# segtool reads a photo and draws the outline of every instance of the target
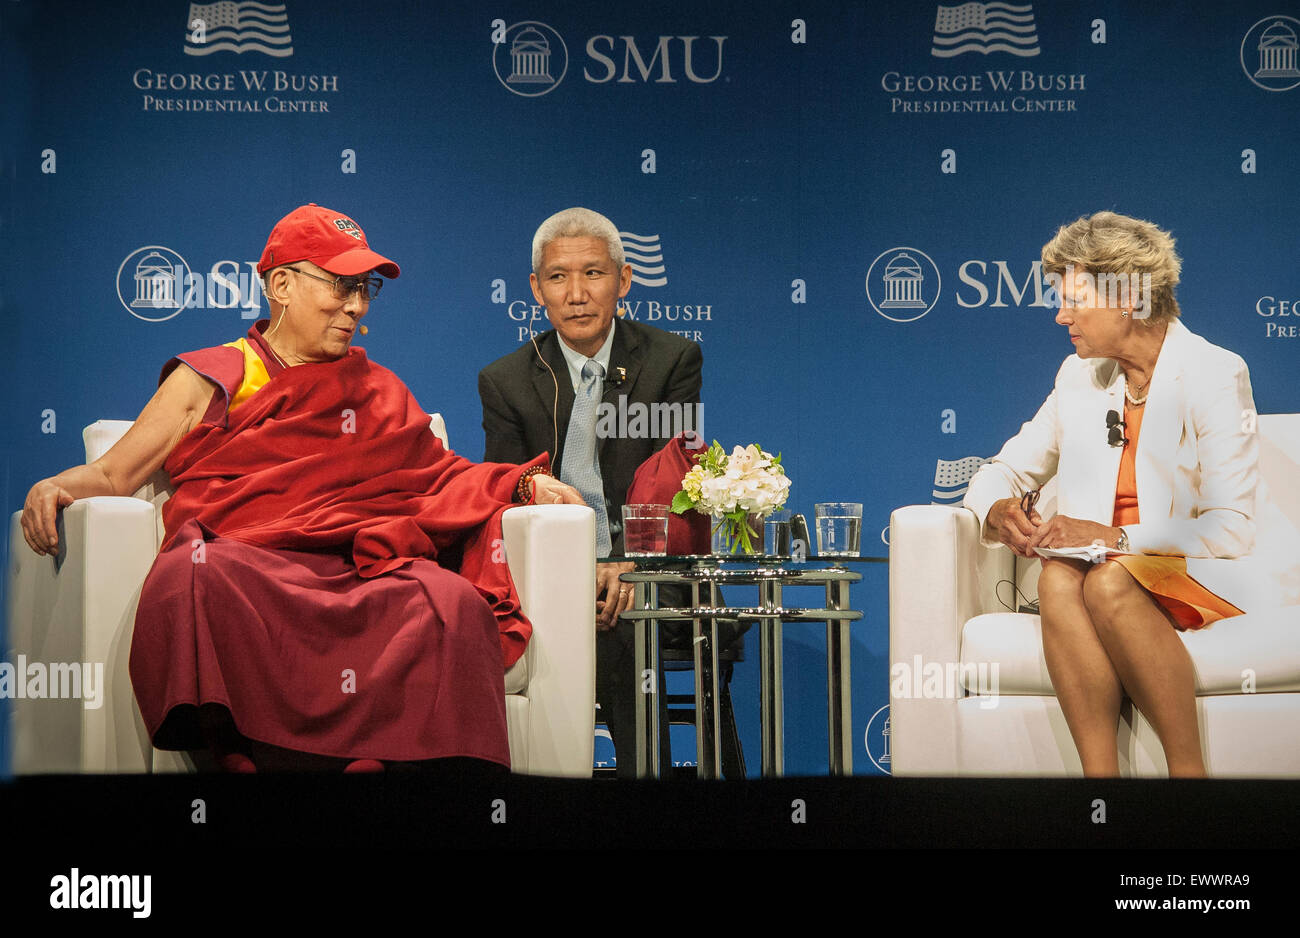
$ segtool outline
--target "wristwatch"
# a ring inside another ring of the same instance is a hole
[[[1130,551],[1130,545],[1128,536],[1123,527],[1119,528],[1120,533],[1118,539],[1116,549],[1120,552],[1126,553]]]

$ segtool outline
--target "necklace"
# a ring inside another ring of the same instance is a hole
[[[1135,397],[1133,392],[1129,388],[1129,383],[1126,379],[1125,388],[1125,396],[1129,403],[1135,406],[1140,406],[1145,403],[1147,396],[1140,398]],[[1150,381],[1150,376],[1148,379],[1140,385],[1135,386],[1135,390],[1139,392],[1146,388]]]

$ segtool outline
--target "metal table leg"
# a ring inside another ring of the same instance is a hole
[[[660,733],[658,699],[658,669],[660,665],[658,645],[658,624],[655,620],[637,619],[635,623],[634,654],[638,692],[636,714],[636,778],[659,778],[661,772],[659,738]],[[657,609],[657,585],[647,582],[636,582],[635,587],[635,604],[637,609]]]
[[[851,685],[850,658],[850,622],[827,620],[827,664],[829,771],[831,775],[851,775],[853,770],[852,740],[848,730],[852,725],[850,696],[845,692]],[[846,580],[826,583],[826,606],[829,611],[849,609],[849,584]]]
[[[720,742],[720,717],[718,703],[717,621],[715,616],[708,616],[706,627],[704,618],[693,618],[693,650],[695,674],[695,700],[697,756],[697,778],[719,779],[721,765]],[[707,581],[710,607],[718,607],[717,585],[712,581]],[[699,607],[700,591],[698,583],[692,583],[692,600],[695,607]]]
[[[782,648],[783,620],[777,615],[770,619],[760,620],[760,719],[762,734],[761,772],[764,778],[784,776],[783,709],[783,671]],[[777,579],[760,583],[760,605],[762,609],[780,610],[782,602],[782,585]]]

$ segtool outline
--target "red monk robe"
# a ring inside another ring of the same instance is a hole
[[[445,449],[429,428],[429,418],[399,378],[355,348],[336,362],[281,367],[261,337],[262,321],[241,342],[178,357],[223,388],[201,424],[179,442],[165,463],[176,492],[162,509],[167,539],[142,589],[129,668],[139,704],[155,746],[167,749],[203,748],[196,706],[215,703],[227,707],[243,736],[283,748],[343,758],[412,761],[464,755],[509,765],[504,704],[504,670],[520,657],[531,633],[501,554],[501,521],[525,466],[472,463]]]

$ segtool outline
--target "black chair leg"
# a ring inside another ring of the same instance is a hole
[[[721,752],[722,772],[724,779],[743,779],[746,773],[743,751],[737,729],[730,691],[730,681],[732,670],[730,661],[724,669],[719,702],[722,727]]]
[[[719,699],[721,775],[727,779],[745,778],[745,761],[736,723],[730,690],[730,681],[733,673],[734,663],[730,661],[720,662],[719,675]],[[694,707],[694,694],[673,694],[662,698],[673,707],[667,711],[669,718],[660,717],[666,727],[670,718],[673,724],[695,726],[698,733],[697,713]],[[699,770],[685,770],[689,772],[696,772]]]

